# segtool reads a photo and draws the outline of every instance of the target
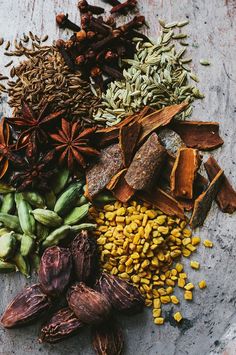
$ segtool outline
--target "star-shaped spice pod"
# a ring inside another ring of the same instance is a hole
[[[20,166],[19,164],[15,165],[15,172],[11,179],[11,184],[19,190],[17,191],[21,191],[32,188],[41,191],[47,191],[50,187],[48,182],[50,178],[54,175],[56,168],[55,170],[53,162],[55,154],[54,149],[44,155],[40,154],[37,149],[35,142],[35,134],[33,134],[27,148],[24,159],[20,157],[18,158],[21,162]],[[14,167],[14,160],[13,165]]]
[[[79,122],[72,123],[62,118],[62,122],[61,129],[55,134],[51,134],[50,136],[54,142],[54,145],[59,157],[59,163],[67,165],[70,171],[73,171],[77,166],[85,168],[87,164],[86,158],[89,156],[95,156],[99,155],[99,151],[92,147],[91,146],[91,139],[96,129],[95,127],[89,128],[83,130]]]
[[[65,110],[55,112],[48,114],[49,103],[46,103],[37,115],[24,99],[22,102],[22,114],[19,118],[18,116],[14,117],[7,118],[7,122],[16,130],[19,135],[16,146],[19,149],[27,146],[31,139],[33,135],[37,145],[42,145],[48,142],[48,128],[52,121],[58,118],[64,114]]]

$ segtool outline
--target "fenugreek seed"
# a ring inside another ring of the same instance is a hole
[[[174,319],[178,322],[180,322],[183,318],[181,313],[180,312],[176,312],[173,317],[174,317]]]
[[[204,246],[208,248],[212,248],[213,246],[213,242],[209,240],[204,240],[203,245],[204,243]]]

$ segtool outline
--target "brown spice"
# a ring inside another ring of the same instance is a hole
[[[86,195],[92,200],[99,192],[103,190],[115,174],[122,169],[123,166],[121,150],[118,144],[115,144],[101,150],[100,155],[97,162],[92,165],[87,169],[86,174],[86,182],[87,188]]]
[[[154,184],[154,180],[159,176],[162,166],[166,157],[166,151],[164,147],[159,143],[158,137],[156,133],[152,133],[145,143],[141,147],[137,152],[134,157],[133,161],[131,163],[125,176],[126,181],[133,189],[138,190],[144,190],[150,187]]]
[[[170,184],[171,190],[175,197],[179,197],[187,199],[193,199],[193,188],[196,175],[200,162],[200,158],[197,150],[189,148],[181,148],[178,152],[171,174],[170,180]]]
[[[108,188],[107,189],[111,190],[116,199],[124,203],[130,200],[131,197],[135,194],[136,190],[135,190],[130,186],[128,184],[125,179],[125,176],[127,169],[124,169],[119,172],[111,179],[110,183],[106,186]]]
[[[224,142],[219,135],[219,123],[215,122],[190,121],[176,121],[170,126],[174,131],[178,133],[186,145],[187,147],[194,148],[201,150],[210,150],[215,149],[221,146]]]
[[[150,193],[144,192],[139,192],[139,195],[140,199],[155,206],[155,207],[159,209],[164,213],[170,216],[176,216],[183,220],[185,219],[184,210],[180,203],[175,199],[161,189],[159,188],[157,189],[153,189]]]
[[[190,222],[190,226],[193,228],[203,225],[204,222],[211,207],[212,203],[218,192],[223,179],[223,170],[220,170],[211,182],[206,191],[204,192],[195,200],[193,213]]]
[[[236,209],[236,192],[225,175],[223,175],[223,180],[218,193],[216,196],[216,200],[221,211],[225,213],[229,213],[232,214]],[[214,158],[210,156],[206,163],[204,163],[205,168],[209,178],[211,182],[217,174],[221,169]]]
[[[175,115],[182,111],[188,104],[184,102],[182,103],[177,105],[173,105],[165,107],[148,115],[138,119],[138,122],[142,125],[142,129],[140,139],[139,137],[139,142],[143,141],[148,135],[159,128],[167,125],[171,122]]]
[[[134,122],[127,126],[123,126],[120,130],[119,139],[119,143],[121,147],[123,162],[125,167],[128,167],[130,164],[134,155],[138,140],[141,129],[141,125],[137,122]]]

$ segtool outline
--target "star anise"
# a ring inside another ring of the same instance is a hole
[[[95,156],[99,155],[99,151],[89,145],[91,145],[91,139],[96,129],[95,127],[89,128],[83,130],[79,122],[71,123],[62,118],[61,130],[58,130],[57,134],[51,134],[50,136],[55,143],[54,144],[56,150],[59,154],[59,163],[62,164],[66,163],[70,171],[74,170],[76,166],[81,166],[79,167],[85,168],[87,164],[86,158],[89,156]]]
[[[12,151],[14,147],[14,145],[10,143],[11,137],[11,133],[10,128],[9,126],[4,118],[2,118],[0,124],[0,179],[5,175],[7,171],[9,166],[9,161],[11,157],[12,159]]]
[[[8,123],[19,133],[19,135],[16,146],[19,149],[28,145],[28,144],[31,139],[32,135],[34,135],[37,144],[41,144],[42,145],[48,141],[48,137],[47,128],[52,121],[64,114],[65,110],[60,110],[62,111],[55,112],[48,114],[49,103],[46,103],[42,108],[38,114],[35,113],[26,101],[22,100],[22,116],[18,117],[19,116],[7,118]]]
[[[35,142],[35,136],[33,135],[31,140],[28,145],[24,158],[21,158],[21,164],[20,168],[19,165],[15,166],[15,172],[11,180],[11,184],[16,187],[18,191],[22,191],[30,188],[35,189],[41,191],[46,191],[50,188],[49,185],[49,179],[54,175],[55,171],[54,165],[52,163],[55,155],[55,151],[53,150],[44,155],[40,154],[37,149]],[[14,160],[13,163],[14,166]]]

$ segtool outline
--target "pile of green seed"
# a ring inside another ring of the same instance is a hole
[[[189,105],[184,112],[181,113],[178,118],[184,119],[190,115],[193,109],[190,105],[194,100],[203,98],[205,96],[189,81],[192,80],[198,83],[198,79],[187,64],[191,62],[191,58],[186,58],[185,53],[188,44],[184,41],[188,36],[181,32],[181,28],[189,22],[186,21],[177,23],[177,22],[165,25],[164,21],[159,21],[163,28],[159,38],[156,44],[149,42],[144,42],[139,39],[134,39],[137,43],[136,47],[137,51],[133,59],[127,59],[122,61],[129,67],[123,70],[124,80],[112,82],[102,97],[102,103],[103,107],[98,109],[94,117],[95,121],[111,126],[120,122],[125,116],[140,111],[141,108],[147,105],[156,109],[160,109],[166,106],[180,103],[184,101],[188,101]],[[177,49],[176,40],[178,43],[179,49]]]

